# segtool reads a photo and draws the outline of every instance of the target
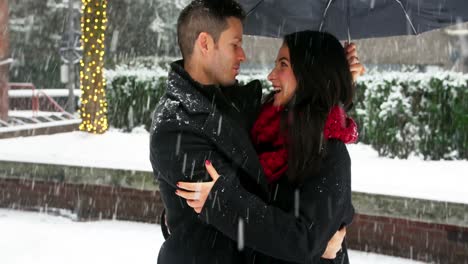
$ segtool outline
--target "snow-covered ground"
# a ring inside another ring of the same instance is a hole
[[[352,161],[352,189],[355,191],[453,202],[468,204],[468,194],[465,189],[468,184],[468,161],[424,161],[418,158],[413,158],[405,160],[382,158],[369,146],[360,144],[348,145],[348,147]],[[96,135],[80,132],[74,132],[43,136],[4,139],[0,140],[0,160],[72,165],[145,171],[151,171],[151,166],[149,160],[149,135],[144,129],[136,129],[131,133],[122,133],[116,130],[112,130],[102,135]]]
[[[69,218],[38,213],[17,211],[0,209],[0,263],[5,264],[85,264],[103,263],[122,264],[129,264],[133,263],[144,264],[156,263],[158,252],[164,240],[159,225],[132,222],[116,221],[80,222],[73,221]],[[385,264],[413,264],[422,263],[399,258],[354,251],[350,251],[350,261],[354,264],[374,263]]]
[[[152,171],[149,159],[149,134],[143,129],[132,133],[122,133],[115,130],[112,130],[102,135],[98,135],[81,132],[73,132],[50,135],[29,137],[20,137],[0,140],[0,160],[11,161],[20,161],[40,163],[73,165],[90,167],[122,169],[146,171]]]

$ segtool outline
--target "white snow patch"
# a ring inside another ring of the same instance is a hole
[[[29,137],[24,137],[4,139],[0,140],[0,160],[9,161],[19,161],[46,164],[53,164],[105,168],[121,169],[143,171],[152,171],[151,165],[149,159],[149,133],[123,133],[116,130],[112,130],[102,135],[85,133],[77,131],[73,132]]]
[[[10,98],[15,98],[30,97],[34,95],[40,96],[38,97],[44,96],[43,93],[51,97],[67,97],[69,93],[69,89],[37,89],[33,91],[34,90],[28,89],[11,89],[7,92]],[[74,95],[77,96],[81,96],[82,91],[79,89],[75,89],[74,91]]]
[[[153,224],[109,220],[89,222],[78,222],[62,217],[48,215],[40,213],[28,212],[0,209],[0,246],[1,250],[0,262],[4,264],[66,264],[101,263],[126,264],[132,263],[147,264],[156,264],[159,250],[164,241],[159,225]],[[372,263],[387,264],[412,264],[423,263],[406,259],[350,250],[349,255],[351,263],[356,264]]]
[[[468,196],[466,190],[468,183],[468,178],[466,173],[468,170],[468,160],[444,161],[425,161],[417,157],[411,157],[408,159],[395,159],[379,157],[377,153],[371,146],[362,144],[355,144],[353,145],[347,145],[350,155],[352,164],[352,191],[362,192],[434,200],[468,204]]]

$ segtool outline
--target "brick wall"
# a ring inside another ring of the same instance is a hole
[[[347,231],[347,236],[349,247],[356,250],[373,252],[434,263],[451,263],[464,264],[468,263],[468,228],[452,225],[427,223],[413,220],[401,219],[384,216],[373,216],[359,214],[355,216],[352,226]]]
[[[45,210],[45,208],[57,208],[69,210],[77,214],[78,218],[82,220],[103,219],[113,219],[137,221],[141,221],[153,223],[159,223],[159,217],[163,208],[161,199],[158,191],[139,190],[130,188],[81,184],[56,183],[50,182],[15,179],[0,179],[0,207],[28,210]]]

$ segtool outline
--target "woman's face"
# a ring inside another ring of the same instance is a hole
[[[271,82],[275,92],[273,105],[278,106],[284,106],[292,99],[297,87],[297,82],[293,70],[291,66],[290,58],[289,49],[286,44],[283,44],[278,53],[275,63],[275,67],[268,76],[268,80]]]

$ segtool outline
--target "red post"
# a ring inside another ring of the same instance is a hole
[[[8,22],[9,18],[8,13],[9,13],[8,4],[8,0],[0,0],[0,119],[6,121],[8,117],[8,107],[9,109],[8,100],[8,90],[9,68],[9,63],[1,63],[9,58],[9,45]]]

